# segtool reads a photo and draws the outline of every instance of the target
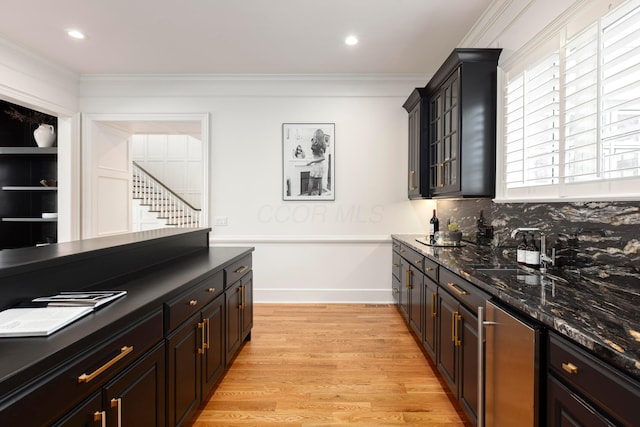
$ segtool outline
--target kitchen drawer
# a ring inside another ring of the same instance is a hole
[[[233,284],[245,274],[252,270],[252,259],[251,254],[234,263],[224,269],[225,279],[225,288]]]
[[[548,361],[550,370],[565,383],[599,406],[622,425],[627,426],[640,426],[640,412],[638,408],[640,401],[640,383],[615,370],[576,345],[555,334],[549,333]]]
[[[425,256],[407,246],[403,245],[401,251],[401,256],[420,271],[423,271],[424,261]]]
[[[470,283],[455,274],[444,268],[439,268],[439,280],[440,286],[452,295],[476,315],[478,307],[485,307],[486,301],[491,297]]]
[[[426,276],[430,277],[434,282],[438,282],[438,276],[439,264],[426,257],[424,259],[423,266],[423,270]]]
[[[398,241],[392,240],[392,250],[399,253],[401,249],[401,245]]]
[[[188,291],[166,304],[166,328],[167,332],[171,331],[177,327],[194,314],[201,310],[201,309],[224,291],[224,273],[220,271],[215,274],[200,282],[193,287]]]
[[[393,253],[392,251],[392,272],[394,277],[399,278],[400,278],[401,270],[401,258],[399,253],[394,251]]]
[[[7,401],[14,401],[11,405],[0,409],[0,420],[9,425],[48,425],[66,413],[101,387],[110,379],[130,365],[148,350],[163,339],[162,310],[159,309],[104,344],[97,341],[93,350],[66,361],[51,371],[53,375],[44,374],[42,380],[36,379],[32,386]]]

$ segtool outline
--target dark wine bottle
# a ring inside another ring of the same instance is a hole
[[[525,265],[526,264],[526,260],[527,242],[526,237],[523,233],[522,238],[522,240],[518,246],[517,247],[517,263],[521,265]]]
[[[434,208],[433,213],[433,215],[430,220],[429,223],[429,240],[432,245],[435,241],[435,233],[439,231],[439,221],[436,215],[436,211]]]

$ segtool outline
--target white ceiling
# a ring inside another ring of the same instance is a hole
[[[456,48],[492,0],[59,0],[3,0],[0,16],[0,35],[79,74],[108,73],[256,73],[260,74],[355,73],[419,73],[432,74],[452,50]],[[86,32],[87,38],[81,41],[71,39],[65,33],[70,27]],[[344,38],[350,34],[357,35],[361,43],[351,47],[344,44]]]

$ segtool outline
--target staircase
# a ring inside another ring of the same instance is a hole
[[[201,219],[201,209],[196,208],[175,193],[134,161],[133,164],[133,199],[139,200],[142,206],[146,206],[149,212],[155,213],[156,217],[164,221],[166,226],[171,227],[200,227]]]

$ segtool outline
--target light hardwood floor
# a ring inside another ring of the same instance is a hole
[[[390,305],[284,305],[256,304],[254,310],[254,324],[251,341],[246,344],[215,392],[196,418],[193,427],[254,426],[258,427],[391,426],[465,426],[464,417],[452,402],[434,372],[434,367],[426,360],[395,307]]]

